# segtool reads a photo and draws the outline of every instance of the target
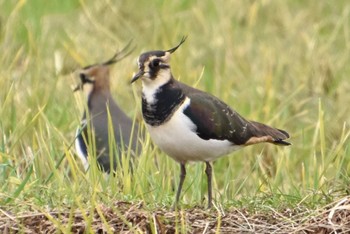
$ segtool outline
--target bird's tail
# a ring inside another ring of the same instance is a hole
[[[264,124],[257,122],[251,121],[251,123],[254,127],[254,133],[255,137],[250,138],[246,144],[254,144],[262,142],[267,142],[278,145],[285,146],[291,145],[292,144],[286,141],[284,141],[290,137],[290,136],[286,131],[268,126]]]

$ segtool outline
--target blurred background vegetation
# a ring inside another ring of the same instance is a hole
[[[25,204],[50,205],[77,203],[77,193],[84,200],[90,200],[92,191],[105,193],[101,201],[108,203],[108,199],[144,200],[148,204],[171,204],[173,197],[173,179],[177,184],[179,168],[177,164],[151,145],[148,138],[145,143],[147,150],[142,154],[135,181],[125,177],[110,178],[111,182],[95,181],[80,172],[80,161],[74,162],[74,149],[69,148],[72,141],[83,110],[84,96],[72,93],[72,88],[78,81],[76,72],[80,67],[106,60],[132,40],[136,48],[133,53],[112,68],[112,92],[118,103],[129,116],[140,119],[140,83],[133,88],[129,83],[133,73],[137,70],[136,59],[140,53],[148,50],[172,48],[184,35],[188,35],[187,41],[172,57],[172,68],[174,76],[184,82],[218,96],[245,117],[272,125],[290,132],[293,145],[287,148],[264,145],[250,147],[218,160],[214,163],[216,201],[228,205],[267,204],[277,207],[287,203],[317,206],[349,193],[350,151],[349,147],[350,99],[350,4],[347,0],[329,1],[272,0],[250,1],[203,0],[199,1],[178,0],[172,1],[112,1],[108,0],[94,1],[24,0],[14,1],[0,0],[0,200],[10,205],[15,201]],[[206,195],[206,182],[202,164],[188,165],[188,177],[185,184],[184,203],[199,204]],[[48,184],[43,182],[53,170],[55,174]],[[55,165],[64,154],[64,161],[56,171]],[[158,168],[153,164],[157,158]]]

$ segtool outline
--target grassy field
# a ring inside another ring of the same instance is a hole
[[[102,232],[109,233],[127,230],[134,232],[272,232],[343,231],[350,230],[350,143],[350,4],[347,0],[329,1],[270,0],[254,1],[189,1],[185,0],[165,1],[82,1],[0,0],[0,232],[16,232],[25,233],[30,230],[66,233],[83,231],[87,233]],[[106,60],[132,40],[136,48],[133,53],[112,68],[112,91],[117,102],[129,116],[141,122],[140,84],[130,85],[132,74],[137,71],[136,59],[141,52],[157,49],[168,49],[177,44],[183,35],[188,35],[187,41],[172,57],[172,69],[175,77],[186,83],[216,95],[248,119],[257,120],[288,131],[291,135],[292,146],[279,148],[272,145],[261,145],[249,147],[214,162],[214,191],[215,209],[206,211],[206,179],[203,163],[187,165],[188,172],[183,191],[182,210],[175,212],[169,211],[175,195],[174,187],[178,182],[179,166],[153,145],[149,137],[144,142],[144,150],[137,163],[134,176],[118,171],[116,177],[108,177],[93,167],[85,174],[72,146],[84,105],[84,96],[71,90],[78,82],[77,70],[84,66]]]

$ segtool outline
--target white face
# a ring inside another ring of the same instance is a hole
[[[148,103],[152,103],[156,100],[154,100],[154,95],[160,87],[167,83],[171,78],[170,68],[166,70],[162,70],[158,72],[158,75],[156,79],[154,80],[148,78],[142,79],[143,86],[142,91]]]
[[[170,72],[170,63],[169,65],[170,57],[170,53],[168,52],[164,52],[166,53],[162,56],[150,55],[147,57],[140,56],[139,60],[138,61],[138,65],[139,69],[143,74],[141,78],[144,80],[147,78],[154,80],[156,80],[158,76],[158,72],[164,70],[169,70]]]
[[[171,73],[170,68],[166,68],[168,69],[160,69],[157,73],[156,77],[152,79],[152,78],[150,75],[150,73],[145,73],[145,74],[142,79],[143,84],[146,85],[155,86],[159,87],[168,82],[171,78]]]
[[[143,66],[141,64],[141,70],[143,68],[144,73],[142,81],[149,83],[155,82],[156,83],[165,83],[162,81],[168,81],[170,78],[171,73],[170,68],[169,59],[170,61],[170,53],[167,52],[164,56],[160,57],[155,56],[151,56],[144,62]]]
[[[91,93],[93,89],[94,84],[90,83],[85,83],[82,88],[84,93],[86,97],[90,97],[89,96]]]
[[[172,77],[169,63],[170,57],[170,53],[166,52],[164,56],[161,57],[153,55],[150,56],[145,59],[145,58],[141,57],[138,61],[138,65],[141,73],[143,73],[141,77],[143,85],[143,93],[148,102],[151,103],[154,101],[154,95],[159,88],[160,87],[168,82]],[[141,58],[144,60],[141,62]]]
[[[169,65],[170,58],[170,54],[174,53],[180,46],[180,45],[184,43],[187,37],[188,36],[184,36],[178,45],[170,49],[165,51],[159,50],[149,51],[144,53],[139,56],[138,62],[139,72],[132,78],[131,83],[132,83],[141,78],[144,84],[150,84],[151,82],[146,81],[147,79],[154,80],[161,78],[169,80],[171,78],[170,63]],[[159,72],[164,70],[168,72]],[[165,83],[159,81],[160,84]]]
[[[93,76],[89,76],[89,75],[82,72],[81,74],[80,72],[80,89],[82,89],[86,97],[89,97],[94,87],[95,77]]]

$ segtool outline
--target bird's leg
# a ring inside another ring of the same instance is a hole
[[[206,169],[205,171],[207,176],[208,186],[208,209],[211,208],[212,204],[212,165],[211,167],[210,162],[206,162]]]
[[[182,188],[186,175],[186,171],[185,164],[181,163],[180,164],[180,170],[181,168],[180,177],[180,181],[178,187],[177,193],[176,194],[176,198],[174,206],[174,208],[176,207],[179,201],[180,196]]]

